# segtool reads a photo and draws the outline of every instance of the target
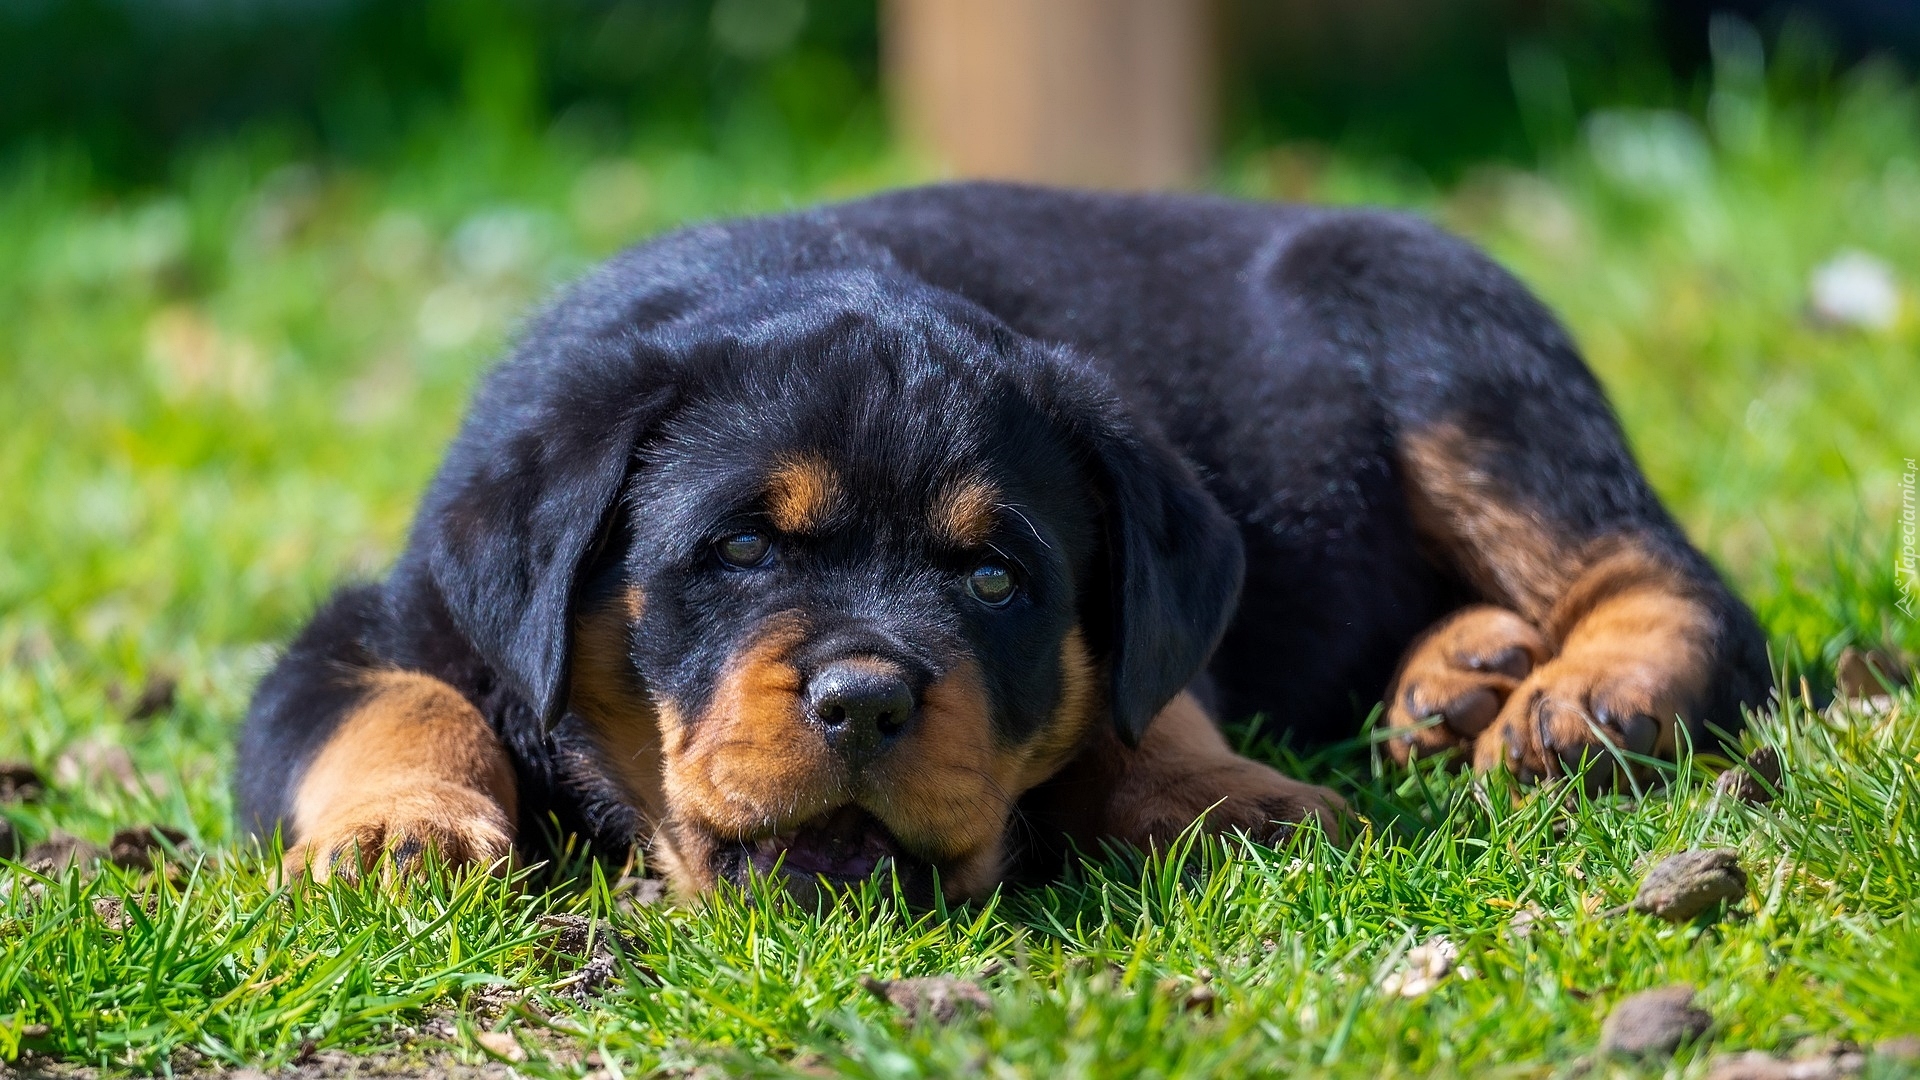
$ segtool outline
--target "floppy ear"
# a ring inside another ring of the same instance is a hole
[[[576,581],[612,526],[616,503],[637,442],[666,410],[670,394],[662,387],[649,391],[637,385],[635,357],[594,356],[590,348],[582,356],[529,349],[497,370],[480,393],[422,506],[408,558],[424,557],[427,571],[454,623],[495,671],[534,708],[546,728],[565,710]]]
[[[1128,745],[1136,745],[1155,715],[1199,673],[1222,636],[1235,608],[1244,575],[1244,550],[1237,528],[1189,468],[1162,440],[1134,428],[1111,410],[1093,436],[1098,462],[1106,474],[1104,524],[1112,589],[1106,633],[1111,665],[1111,703],[1117,732]]]

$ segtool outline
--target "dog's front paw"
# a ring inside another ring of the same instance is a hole
[[[1609,599],[1575,625],[1556,657],[1535,670],[1512,693],[1496,721],[1475,743],[1475,765],[1484,771],[1505,763],[1523,783],[1584,774],[1589,791],[1609,790],[1625,779],[1644,780],[1649,770],[1634,758],[1674,757],[1682,723],[1697,720],[1715,669],[1708,646],[1713,626],[1703,607],[1685,598],[1645,588]]]
[[[1329,788],[1292,779],[1264,766],[1249,762],[1248,775],[1237,778],[1226,800],[1207,814],[1206,827],[1211,831],[1238,830],[1263,843],[1276,844],[1284,841],[1299,826],[1313,819],[1327,836],[1339,843],[1349,811],[1345,800]]]
[[[1411,757],[1462,756],[1494,722],[1518,685],[1550,655],[1544,635],[1515,612],[1494,606],[1472,606],[1435,625],[1409,649],[1387,697],[1386,722],[1392,733],[1383,748],[1396,763],[1405,765]]]
[[[385,854],[388,869],[402,871],[418,867],[428,849],[449,865],[502,865],[512,846],[511,824],[503,807],[488,795],[456,784],[435,783],[405,793],[327,810],[303,828],[283,857],[282,872],[289,878],[303,875],[322,882],[335,873],[355,877],[373,868]]]
[[[1324,833],[1338,841],[1347,812],[1346,801],[1330,789],[1292,779],[1260,763],[1237,757],[1226,763],[1175,777],[1161,777],[1156,789],[1135,791],[1124,814],[1132,819],[1127,828],[1116,830],[1121,838],[1139,847],[1164,847],[1199,820],[1207,833],[1243,832],[1257,841],[1273,845],[1283,842],[1305,821],[1316,820]]]
[[[1475,746],[1475,767],[1484,772],[1504,763],[1523,784],[1584,774],[1589,792],[1609,791],[1625,778],[1644,779],[1646,765],[1633,759],[1655,756],[1671,757],[1675,748],[1677,720],[1693,707],[1694,680],[1658,659],[1614,658],[1611,663],[1591,656],[1568,656],[1548,663],[1523,682],[1513,693],[1497,721],[1482,734]]]

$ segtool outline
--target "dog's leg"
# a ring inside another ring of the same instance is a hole
[[[1596,751],[1674,746],[1679,716],[1697,743],[1713,727],[1731,731],[1742,722],[1741,706],[1762,703],[1770,684],[1764,637],[1756,621],[1674,523],[1634,461],[1605,394],[1564,330],[1520,282],[1459,240],[1400,220],[1360,215],[1303,228],[1278,256],[1271,275],[1287,354],[1363,374],[1370,401],[1355,421],[1378,425],[1383,450],[1401,487],[1412,532],[1446,588],[1508,614],[1471,610],[1414,643],[1387,698],[1394,754],[1471,751],[1476,763],[1510,761],[1522,775],[1553,776]]]
[[[450,685],[420,673],[390,671],[367,674],[359,703],[343,717],[302,772],[291,802],[289,847],[283,864],[287,872],[324,878],[333,872],[363,872],[385,851],[404,863],[430,847],[451,862],[491,862],[509,853],[516,805],[514,776],[507,754],[479,712]]]
[[[1207,832],[1239,829],[1266,843],[1282,839],[1308,817],[1317,818],[1326,833],[1338,837],[1346,803],[1329,789],[1288,778],[1272,768],[1234,753],[1206,711],[1190,693],[1183,692],[1155,717],[1137,747],[1127,747],[1109,732],[1101,732],[1094,744],[1047,785],[1043,814],[1062,804],[1072,804],[1067,832],[1083,845],[1103,838],[1145,848],[1165,845],[1202,818]]]
[[[1708,724],[1730,729],[1739,723],[1739,703],[1758,699],[1764,676],[1764,650],[1757,624],[1657,506],[1622,445],[1605,446],[1603,460],[1569,462],[1551,441],[1527,451],[1496,436],[1437,426],[1402,436],[1401,461],[1416,525],[1446,565],[1495,606],[1468,607],[1414,643],[1390,692],[1388,723],[1400,732],[1387,745],[1393,756],[1467,751],[1481,770],[1506,762],[1525,781],[1572,774],[1610,757],[1586,774],[1596,789],[1634,772],[1631,756],[1672,756],[1681,741],[1710,746]],[[1569,490],[1542,493],[1557,475]],[[1438,725],[1416,726],[1436,714]]]

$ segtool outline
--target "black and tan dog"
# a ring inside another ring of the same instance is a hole
[[[260,688],[242,739],[237,796],[248,827],[285,830],[291,864],[320,872],[388,850],[481,861],[573,834],[618,857],[639,841],[682,895],[777,865],[806,881],[859,879],[889,860],[911,889],[965,897],[1101,838],[1145,845],[1195,822],[1271,836],[1312,815],[1334,824],[1339,797],[1232,753],[1212,718],[1265,712],[1308,742],[1348,736],[1384,690],[1393,756],[1448,755],[1536,780],[1579,772],[1608,784],[1633,760],[1734,725],[1770,684],[1758,625],[1665,513],[1631,459],[1601,391],[1550,314],[1487,258],[1426,225],[1390,214],[976,185],[910,191],[788,216],[693,228],[623,253],[553,306],[487,382],[426,499],[405,554],[384,584],[344,590],[322,609]]]

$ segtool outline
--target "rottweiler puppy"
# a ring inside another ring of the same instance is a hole
[[[1304,743],[1349,737],[1383,695],[1390,751],[1608,787],[1679,747],[1735,728],[1771,684],[1756,620],[1665,512],[1631,457],[1604,395],[1564,331],[1522,286],[1471,247],[1419,221],[1389,213],[973,184],[905,191],[802,213],[690,228],[618,255],[547,310],[485,384],[421,507],[406,550],[384,583],[345,588],[321,608],[259,688],[241,737],[236,796],[246,827],[283,832],[289,869],[322,875],[433,846],[453,861],[548,854],[569,838],[616,859],[638,844],[681,896],[777,869],[798,885],[859,880],[887,864],[917,896],[970,897],[1102,840],[1149,846],[1194,824],[1276,838],[1310,817],[1337,830],[1341,799],[1232,752],[1214,720],[1263,712]]]

